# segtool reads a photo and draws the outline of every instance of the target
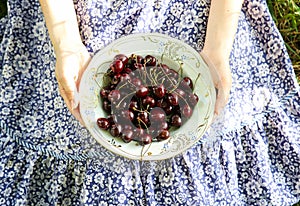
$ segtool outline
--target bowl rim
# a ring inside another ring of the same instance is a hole
[[[96,60],[102,53],[107,52],[109,52],[110,48],[111,48],[121,42],[125,41],[129,39],[133,39],[150,36],[151,37],[156,37],[164,39],[168,39],[171,40],[177,44],[181,45],[187,48],[193,55],[198,56],[199,60],[201,61],[201,65],[204,65],[208,70],[208,66],[206,63],[202,58],[199,52],[192,47],[192,46],[181,40],[175,37],[160,33],[154,33],[156,32],[152,33],[134,33],[126,35],[114,40],[101,49],[96,52],[95,53],[92,58],[86,69],[87,70],[98,60]],[[195,143],[199,142],[200,137],[192,144],[187,146],[185,149],[178,152],[171,152],[164,154],[159,158],[155,158],[158,157],[157,155],[153,156],[138,156],[131,154],[127,153],[125,154],[124,152],[114,148],[111,144],[104,144],[103,142],[99,141],[99,139],[94,137],[94,132],[92,131],[96,128],[87,128],[89,131],[92,137],[101,145],[109,151],[115,154],[126,158],[132,160],[162,160],[171,158],[181,154],[182,153],[192,147]],[[79,96],[82,92],[82,82],[80,82],[79,89]],[[212,122],[212,117],[208,124],[208,128],[210,126]],[[101,138],[106,138],[103,134]],[[83,77],[85,75],[86,71],[83,73]],[[214,107],[214,100],[213,103],[212,107]],[[203,134],[206,132],[205,130]],[[85,120],[84,117],[83,120]]]

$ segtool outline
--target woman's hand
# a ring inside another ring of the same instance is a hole
[[[232,76],[231,71],[229,65],[229,60],[235,36],[237,30],[238,22],[241,11],[242,5],[244,0],[211,0],[211,3],[206,32],[206,36],[203,49],[200,53],[204,60],[208,65],[210,69],[217,92],[217,99],[215,109],[215,114],[219,114],[222,109],[224,108],[228,101],[232,82]]]
[[[58,82],[59,88],[60,93],[64,100],[67,106],[70,111],[81,124],[84,125],[79,109],[78,89],[79,85],[82,75],[88,64],[91,58],[90,55],[83,44],[75,51],[64,52],[60,53],[56,53],[56,63],[55,74]]]
[[[208,66],[217,92],[215,108],[214,111],[215,115],[218,115],[223,110],[227,103],[229,99],[230,95],[230,91],[232,83],[232,76],[231,71],[229,65],[229,60],[224,59],[223,57],[219,59],[218,55],[214,54],[208,54],[207,52],[203,51],[200,54]]]
[[[42,8],[49,34],[56,56],[56,66],[55,73],[59,86],[60,93],[65,101],[68,108],[75,117],[83,124],[83,123],[78,106],[78,88],[82,74],[90,60],[90,56],[87,50],[83,44],[81,38],[78,26],[77,18],[72,0],[39,0]]]

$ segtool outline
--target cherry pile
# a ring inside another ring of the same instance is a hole
[[[133,54],[128,57],[123,54],[117,54],[114,58],[108,69],[104,75],[104,86],[101,86],[100,95],[102,106],[108,117],[101,117],[97,119],[97,124],[99,128],[109,131],[112,136],[121,138],[126,143],[133,141],[137,141],[140,145],[145,145],[155,141],[161,141],[170,138],[170,130],[178,128],[186,122],[191,116],[194,108],[198,101],[198,96],[193,91],[193,82],[190,78],[186,76],[182,78],[182,68],[176,71],[165,64],[159,63],[157,59],[151,55],[142,56]]]

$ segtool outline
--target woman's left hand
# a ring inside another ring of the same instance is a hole
[[[78,89],[82,75],[90,61],[91,57],[85,46],[81,45],[79,48],[74,51],[67,52],[65,51],[61,53],[59,52],[56,53],[56,63],[55,74],[58,82],[59,88],[60,93],[66,103],[67,107],[77,120],[84,126],[84,123],[81,116],[79,109]]]

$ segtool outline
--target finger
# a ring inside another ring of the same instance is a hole
[[[85,126],[84,122],[81,116],[79,109],[79,105],[78,100],[75,99],[77,98],[73,98],[77,95],[75,95],[76,91],[71,91],[66,89],[62,86],[59,86],[60,93],[62,97],[66,103],[67,107],[73,116],[84,126]]]
[[[76,90],[76,85],[74,81],[74,79],[67,78],[63,77],[57,77],[57,79],[59,86],[59,90],[61,95],[66,103],[68,108],[71,110],[73,110],[75,105],[74,100],[74,94]]]
[[[216,96],[215,113],[217,115],[221,114],[220,113],[225,107],[229,100],[230,94],[231,84],[231,80],[229,79],[227,79],[222,81],[220,80],[216,85]]]

